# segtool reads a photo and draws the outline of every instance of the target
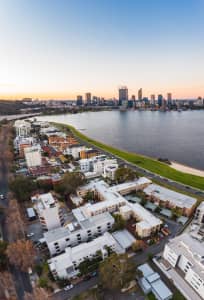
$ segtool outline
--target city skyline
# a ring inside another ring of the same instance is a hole
[[[183,98],[195,98],[204,96],[204,86],[202,72],[204,65],[202,57],[202,51],[204,44],[203,20],[204,2],[200,0],[163,1],[159,0],[152,2],[147,0],[141,1],[108,0],[101,1],[95,0],[81,1],[61,1],[57,2],[43,1],[8,0],[0,4],[1,43],[0,56],[0,99],[16,99],[27,97],[46,99],[76,99],[76,95],[85,95],[88,91],[93,95],[108,98],[118,97],[117,89],[121,84],[128,87],[129,96],[136,95],[140,86],[144,91],[146,96],[162,94],[166,96],[169,91],[178,99]]]

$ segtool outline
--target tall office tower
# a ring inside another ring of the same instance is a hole
[[[83,97],[80,95],[77,96],[77,101],[76,102],[77,106],[81,106],[83,103]]]
[[[91,93],[86,93],[85,96],[85,103],[88,105],[92,104],[91,103]]]
[[[136,99],[135,95],[132,95],[131,98],[132,101],[135,101]]]
[[[127,104],[128,100],[128,88],[125,86],[121,86],[119,89],[119,105],[122,105]]]
[[[171,93],[167,93],[167,104],[170,105],[172,104],[172,94]]]
[[[151,105],[155,105],[155,94],[151,94],[150,99],[150,103]]]
[[[164,95],[159,94],[158,97],[158,106],[161,107],[162,106],[163,96]]]
[[[142,93],[142,89],[141,87],[138,91],[138,100],[141,101],[142,101],[143,98]]]

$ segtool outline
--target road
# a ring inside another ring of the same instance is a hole
[[[8,142],[7,138],[9,133],[9,129],[8,126],[4,126],[6,127],[2,127],[0,134],[0,193],[3,193],[6,197],[8,192],[8,167],[7,163],[5,159],[5,154],[7,150]],[[17,294],[19,300],[23,300],[23,296],[25,291],[30,292],[32,290],[30,282],[29,275],[12,266],[9,266],[9,270],[12,274],[16,289]],[[4,240],[8,241],[8,238],[7,225],[5,222],[5,218],[1,218],[2,229],[2,233]],[[5,199],[1,201],[0,205],[6,208],[8,205],[8,199],[9,198],[5,197]]]

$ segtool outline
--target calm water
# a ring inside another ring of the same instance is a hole
[[[70,114],[37,118],[50,121],[54,121],[73,125],[87,135],[93,138],[116,147],[130,151],[139,153],[157,158],[163,157],[197,168],[204,170],[204,111],[170,112],[161,112],[141,111],[143,112],[133,111],[122,112],[116,111],[104,111],[102,112],[89,112],[71,115]]]

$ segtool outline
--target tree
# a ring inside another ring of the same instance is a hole
[[[82,173],[78,172],[74,172],[72,173],[68,173],[64,174],[63,178],[62,179],[61,183],[57,184],[54,188],[56,192],[61,193],[67,196],[75,192],[77,188],[85,183],[85,177]]]
[[[99,270],[99,277],[102,284],[104,288],[111,289],[120,289],[122,288],[128,283],[132,280],[135,279],[136,271],[136,267],[132,260],[128,258],[127,254],[118,255],[114,253],[107,258],[102,262],[100,263]]]
[[[132,245],[132,250],[135,252],[139,251],[143,249],[144,244],[142,240],[136,240]]]
[[[27,293],[26,291],[24,298],[24,300],[45,300],[49,298],[47,297],[49,297],[47,293],[44,289],[36,287],[34,288],[32,293]]]
[[[37,189],[37,185],[36,184],[31,178],[26,177],[19,175],[21,176],[18,176],[10,182],[10,187],[11,191],[13,191],[17,198],[20,202],[26,201],[29,199],[32,192]]]
[[[118,183],[122,183],[128,181],[134,180],[136,178],[136,174],[132,169],[125,167],[121,167],[117,169],[115,173],[115,179]]]
[[[124,229],[125,227],[126,222],[120,214],[115,214],[114,216],[113,214],[115,221],[115,222],[113,226],[113,231],[120,230]]]
[[[3,271],[5,272],[0,272],[0,298],[1,297],[5,296],[7,300],[8,299],[17,299],[17,297],[14,283],[12,277],[12,275],[7,271]],[[1,294],[2,292],[4,294],[2,295]],[[5,299],[4,297],[3,299]]]
[[[18,202],[14,199],[10,199],[6,215],[6,219],[8,231],[8,233],[10,240],[14,241],[25,237],[25,225],[22,218]]]
[[[28,269],[33,267],[34,266],[35,258],[35,253],[36,255],[35,249],[32,242],[29,240],[17,240],[17,241],[8,245],[6,252],[7,255],[10,263],[19,268],[23,271],[25,272],[29,270]]]
[[[4,241],[0,241],[0,271],[2,271],[6,269],[8,260],[7,259],[6,251],[7,247],[7,243]]]

